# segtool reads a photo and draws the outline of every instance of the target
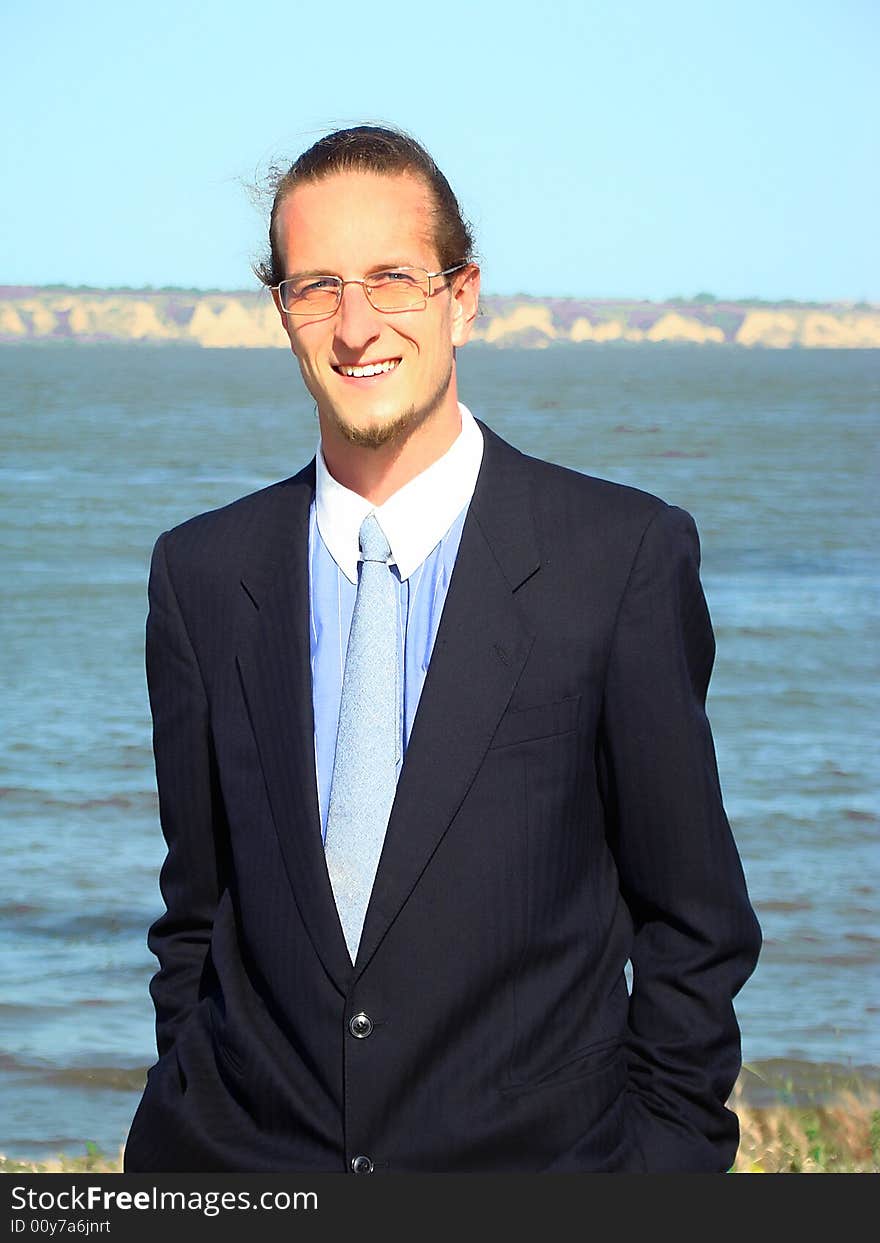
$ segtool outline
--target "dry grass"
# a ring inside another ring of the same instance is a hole
[[[840,1093],[832,1103],[811,1108],[780,1105],[761,1107],[743,1105],[737,1100],[739,1085],[730,1103],[740,1118],[741,1140],[734,1171],[740,1173],[809,1173],[880,1172],[880,1095],[859,1096],[851,1092]]]
[[[122,1173],[123,1147],[119,1148],[118,1153],[114,1156],[106,1154],[93,1143],[87,1143],[85,1153],[80,1156],[69,1156],[62,1152],[43,1162],[36,1162],[9,1157],[0,1153],[0,1173]]]

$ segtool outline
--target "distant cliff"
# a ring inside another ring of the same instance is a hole
[[[488,296],[483,299],[474,339],[491,346],[536,348],[590,342],[667,342],[773,348],[880,348],[880,304],[726,302],[705,298],[664,302]],[[270,296],[265,291],[213,292],[174,290],[111,290],[0,286],[0,343],[44,341],[186,343],[211,348],[288,346]]]

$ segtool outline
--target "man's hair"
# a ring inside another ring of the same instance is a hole
[[[274,192],[269,228],[269,252],[254,267],[255,274],[267,287],[279,284],[286,276],[278,247],[275,228],[279,209],[286,198],[299,184],[316,182],[336,174],[354,171],[383,175],[408,175],[421,179],[428,189],[432,204],[434,238],[441,270],[459,263],[474,261],[474,241],[471,229],[447,180],[425,148],[405,132],[380,126],[362,125],[333,132],[320,139],[298,157],[286,172],[277,171],[270,179],[270,192]]]

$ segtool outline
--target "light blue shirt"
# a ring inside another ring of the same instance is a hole
[[[435,642],[467,512],[482,461],[483,437],[468,409],[461,405],[462,431],[447,453],[378,507],[339,484],[329,473],[319,448],[316,460],[316,496],[311,508],[309,527],[310,636],[316,774],[323,836],[326,830],[347,644],[357,589],[358,533],[364,517],[373,511],[391,546],[390,567],[398,592],[398,658],[402,672],[398,709],[400,736],[398,776],[404,759]]]

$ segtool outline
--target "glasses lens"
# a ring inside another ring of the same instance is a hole
[[[279,294],[282,307],[286,312],[294,314],[313,314],[332,313],[338,304],[341,279],[333,276],[313,276],[285,280],[279,284]]]
[[[392,311],[408,309],[424,305],[427,299],[429,288],[429,278],[426,270],[419,268],[403,268],[376,273],[370,276],[365,283],[370,300],[375,308],[384,311]]]

